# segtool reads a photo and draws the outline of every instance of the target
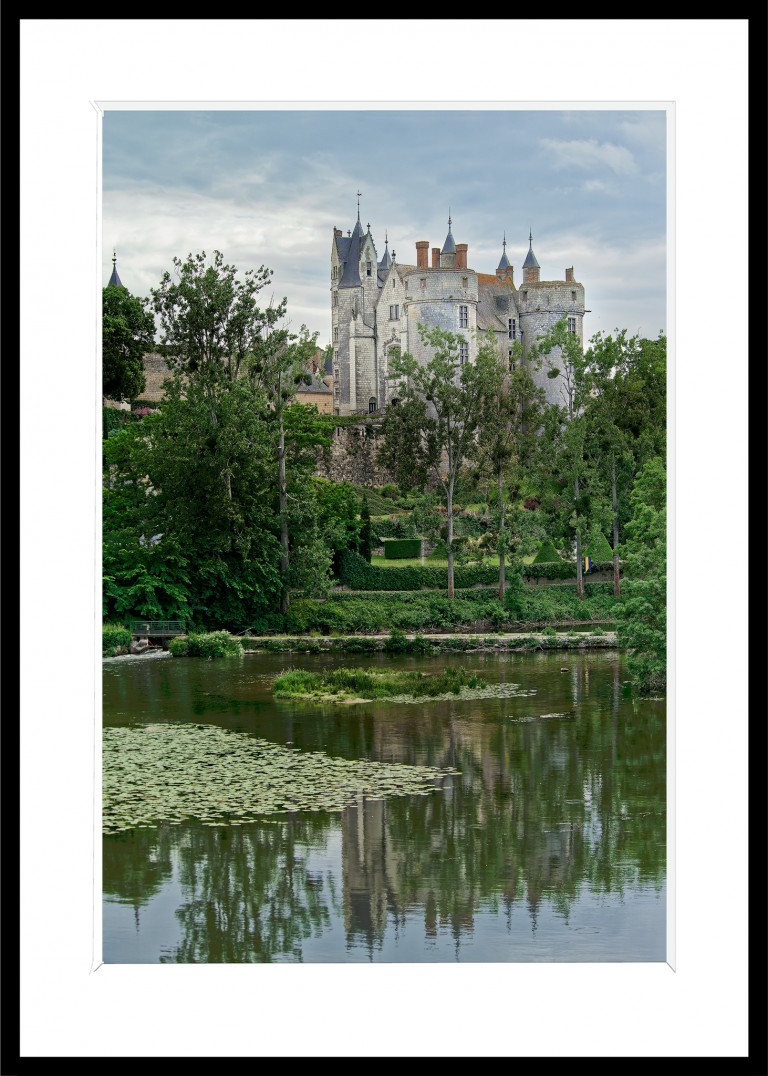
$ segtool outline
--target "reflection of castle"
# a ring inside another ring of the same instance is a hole
[[[522,341],[524,357],[533,343],[559,320],[567,317],[569,329],[583,341],[584,286],[574,280],[573,268],[567,268],[563,280],[540,280],[540,266],[532,249],[532,235],[523,265],[523,280],[519,288],[514,284],[514,270],[506,255],[506,238],[495,274],[482,273],[468,266],[468,244],[454,242],[449,215],[447,235],[442,248],[433,247],[430,266],[427,240],[416,241],[416,264],[398,264],[385,236],[385,254],[379,260],[369,225],[364,233],[360,219],[358,201],[358,219],[345,237],[340,229],[334,228],[330,261],[334,413],[344,415],[377,412],[398,398],[398,384],[390,379],[389,362],[392,349],[397,347],[423,362],[429,357],[418,332],[419,323],[453,332],[467,342],[461,344],[460,362],[475,360],[478,345],[476,334],[491,329],[502,357],[507,361],[512,341]],[[548,379],[545,370],[532,374],[552,403],[560,403],[560,378]]]

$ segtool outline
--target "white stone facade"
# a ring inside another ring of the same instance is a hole
[[[475,361],[478,331],[493,330],[502,357],[507,358],[512,340],[522,340],[524,358],[535,341],[563,317],[571,319],[571,328],[584,343],[585,287],[573,279],[573,268],[565,270],[564,280],[539,280],[540,270],[531,246],[523,267],[523,284],[516,288],[513,269],[506,257],[506,240],[500,264],[493,275],[467,268],[468,245],[454,243],[449,217],[447,236],[442,248],[432,247],[430,259],[428,241],[416,241],[416,264],[399,264],[385,241],[385,254],[379,261],[370,229],[363,231],[359,216],[355,228],[346,235],[334,228],[331,255],[331,294],[334,413],[344,415],[380,412],[398,396],[398,383],[389,378],[388,353],[396,345],[423,363],[430,357],[421,340],[418,326],[439,327],[465,337],[467,361]],[[544,369],[533,377],[544,387],[549,402],[563,403],[560,379],[549,379]],[[550,364],[557,365],[557,355],[551,355]]]

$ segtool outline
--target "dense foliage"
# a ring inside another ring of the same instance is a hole
[[[175,648],[189,653],[212,633],[343,632],[454,630],[459,626],[611,619],[619,606],[620,637],[628,652],[630,674],[640,690],[662,690],[666,680],[666,516],[663,488],[666,442],[666,341],[597,334],[585,351],[563,321],[535,343],[525,363],[517,343],[502,363],[489,335],[479,338],[476,362],[461,363],[463,338],[443,330],[420,328],[431,357],[421,364],[406,353],[391,356],[400,399],[384,416],[380,458],[394,480],[377,491],[318,477],[318,462],[329,450],[333,427],[357,420],[324,415],[295,401],[316,351],[316,339],[304,328],[290,332],[286,301],[258,303],[273,274],[264,267],[241,275],[218,251],[177,258],[145,302],[112,285],[104,290],[105,394],[135,401],[143,389],[141,358],[150,345],[165,354],[170,372],[159,409],[128,412],[105,409],[103,427],[103,617],[117,631],[132,617],[185,620],[192,634]],[[549,405],[530,377],[537,365],[556,380],[562,399]],[[371,553],[383,541],[387,559],[417,560],[423,538],[433,550],[432,560],[387,567]],[[596,569],[613,568],[613,585],[591,583],[584,558]],[[153,343],[154,312],[161,339]],[[338,584],[358,594],[334,592]]]
[[[134,296],[122,285],[109,284],[102,292],[102,393],[105,398],[117,401],[128,401],[137,397],[145,389],[145,379],[143,361],[144,354],[152,347],[154,338],[154,321],[143,300]]]

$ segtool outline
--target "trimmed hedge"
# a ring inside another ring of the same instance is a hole
[[[584,557],[588,556],[592,558],[593,562],[599,562],[612,561],[613,551],[607,539],[604,534],[600,533],[598,537],[591,543],[585,543]]]
[[[384,550],[384,557],[387,559],[408,559],[419,558],[421,554],[422,543],[420,538],[384,538],[382,542]]]
[[[352,550],[346,550],[341,553],[339,572],[340,581],[355,590],[362,591],[376,590],[381,591],[419,590],[424,588],[447,590],[447,568],[426,566],[392,567],[383,568],[370,564]],[[493,566],[475,566],[456,567],[454,575],[455,586],[467,588],[479,584],[491,587],[498,579],[498,568]]]
[[[550,540],[545,540],[537,552],[532,563],[535,565],[540,564],[548,563],[566,564]]]

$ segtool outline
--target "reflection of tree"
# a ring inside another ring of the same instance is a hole
[[[303,939],[321,935],[330,920],[329,907],[335,896],[323,877],[308,870],[305,857],[310,847],[324,847],[329,829],[328,818],[290,819],[277,825],[250,825],[242,827],[186,827],[178,844],[179,875],[186,900],[176,913],[183,929],[183,941],[164,962],[210,963],[269,962],[276,957],[287,956],[300,961]]]
[[[542,904],[566,920],[583,890],[619,895],[637,885],[661,886],[665,876],[665,720],[663,703],[622,697],[623,666],[617,654],[513,655],[497,674],[538,693],[527,698],[409,705],[322,706],[305,710],[284,705],[264,711],[258,733],[305,750],[324,750],[334,756],[460,769],[432,795],[393,797],[384,801],[363,800],[342,814],[342,893],[334,894],[332,877],[313,874],[306,865],[311,848],[324,848],[339,816],[298,814],[276,824],[235,827],[177,826],[104,838],[104,889],[139,908],[169,879],[176,860],[185,900],[177,912],[184,937],[167,962],[266,962],[277,959],[301,960],[304,939],[323,934],[332,916],[343,909],[348,942],[365,943],[372,952],[418,908],[428,937],[447,931],[457,940],[471,933],[477,912],[526,909],[534,928]],[[226,691],[216,669],[206,672],[210,699]],[[462,660],[442,656],[419,667],[439,669]],[[199,684],[191,680],[184,710],[188,720]],[[484,658],[464,659],[471,668],[484,672]],[[221,724],[234,719],[233,710],[221,706]],[[568,716],[544,718],[543,707]],[[488,673],[497,658],[487,657]]]
[[[169,827],[165,826],[157,830],[141,829],[104,837],[102,843],[102,884],[104,893],[133,906],[138,921],[139,911],[163,886],[172,876],[171,842],[169,836]]]
[[[451,704],[442,712],[440,733],[433,729],[434,714],[421,713],[418,731],[411,727],[399,743],[398,761],[457,767],[462,774],[445,782],[445,790],[429,797],[398,798],[365,804],[344,814],[345,906],[348,933],[367,937],[373,945],[383,938],[387,912],[396,922],[408,907],[422,906],[428,935],[443,925],[455,934],[472,930],[473,913],[481,906],[492,911],[524,899],[534,926],[541,901],[546,901],[566,920],[586,881],[594,891],[621,894],[630,883],[661,884],[665,874],[665,741],[663,712],[650,703],[634,704],[620,697],[618,656],[611,665],[572,661],[568,680],[569,716],[516,724]],[[395,756],[391,715],[385,731],[387,757]]]

